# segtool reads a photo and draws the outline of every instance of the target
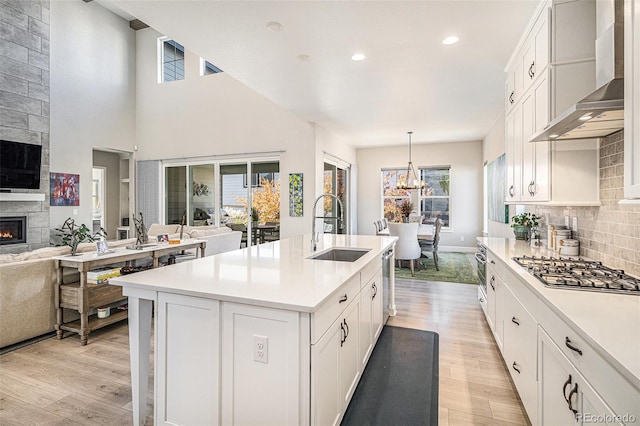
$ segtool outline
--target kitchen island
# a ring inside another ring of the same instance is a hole
[[[144,424],[149,366],[152,309],[155,304],[154,379],[154,420],[156,424],[339,424],[385,321],[384,309],[393,310],[393,280],[391,275],[388,306],[383,306],[385,294],[382,272],[383,254],[395,245],[396,237],[341,235],[321,235],[316,252],[311,251],[311,235],[303,235],[119,278],[109,284],[123,286],[123,294],[129,297],[129,324],[134,424]],[[309,259],[336,247],[365,251],[355,262]]]

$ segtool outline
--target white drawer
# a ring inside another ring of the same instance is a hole
[[[518,355],[512,356],[505,354],[505,362],[516,387],[521,400],[525,408],[530,420],[533,425],[537,424],[536,420],[537,408],[537,390],[536,367],[527,365],[527,363],[522,362]]]
[[[311,341],[314,345],[350,303],[357,298],[360,292],[360,274],[357,274],[349,280],[337,291],[324,302],[316,311],[311,314]]]
[[[540,320],[540,325],[562,352],[591,385],[605,402],[609,405],[616,414],[631,414],[640,420],[640,389],[635,387],[581,336],[547,307],[548,311]]]
[[[369,282],[378,272],[381,268],[381,261],[377,261],[373,260],[367,265],[363,268],[360,274],[361,278],[361,287],[364,288]]]
[[[518,359],[519,363],[524,363],[530,368],[535,370],[537,362],[537,322],[509,289],[505,285],[505,290],[503,294],[504,310],[504,340],[505,356],[514,356],[518,353]]]
[[[489,251],[487,254],[487,280],[489,280],[492,272],[500,278],[504,280],[504,264],[500,261],[496,255]]]
[[[478,300],[485,315],[486,317],[487,313],[487,302],[486,297],[482,291],[480,286],[478,286]]]

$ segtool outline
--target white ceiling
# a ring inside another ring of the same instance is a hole
[[[413,143],[480,140],[486,135],[503,108],[504,68],[538,2],[533,0],[347,1],[258,1],[100,0],[101,4],[110,3],[177,41],[222,69],[228,74],[304,120],[315,122],[357,147],[407,144],[407,131],[413,131]],[[461,40],[451,47],[440,43],[448,35],[457,35]],[[281,31],[271,31],[266,24],[272,20],[282,24]],[[366,54],[365,61],[355,62],[350,58],[356,51]],[[301,61],[298,55],[308,55],[308,61]]]

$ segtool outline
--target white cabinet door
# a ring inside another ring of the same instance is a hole
[[[540,425],[578,425],[597,424],[604,425],[619,424],[611,409],[606,405],[592,387],[576,369],[545,332],[540,328],[538,345],[539,349],[538,367],[540,376],[539,381],[539,405]]]
[[[373,290],[370,284],[369,284],[363,288],[360,295],[360,311],[359,338],[360,342],[359,355],[362,370],[365,367],[373,347],[373,342],[372,338],[373,334],[372,311],[373,310],[372,301]]]
[[[155,366],[156,390],[155,422],[160,425],[169,424],[176,425],[197,424],[220,425],[220,409],[219,405],[220,391],[220,332],[219,301],[172,294],[159,293],[156,311],[157,330],[155,351],[157,355],[157,362]]]
[[[521,175],[522,153],[522,126],[521,105],[519,102],[506,118],[505,148],[507,173],[506,184],[506,191],[505,200],[509,202],[512,201],[520,201],[521,195]]]
[[[523,88],[526,91],[540,74],[544,72],[549,62],[549,39],[549,22],[548,17],[550,8],[545,8],[538,17],[531,32],[528,37],[523,48],[522,62]]]
[[[624,114],[625,118],[624,141],[624,198],[640,198],[640,0],[625,0],[625,37],[624,41],[625,57],[625,77],[624,81],[625,89],[625,95]]]
[[[534,167],[534,171],[531,201],[549,201],[551,196],[550,185],[550,143],[546,141],[533,143],[535,151],[533,155]],[[539,78],[534,84],[532,91],[534,98],[534,104],[533,133],[540,131],[548,124],[550,118],[549,111],[549,71],[545,70]]]
[[[374,346],[384,326],[384,301],[382,277],[382,271],[380,270],[376,275],[375,280],[372,284],[373,294],[371,295],[372,299],[372,332],[373,330],[372,339],[372,346]]]
[[[341,328],[342,338],[340,342],[339,371],[339,395],[343,410],[346,408],[357,385],[361,369],[358,353],[359,345],[359,315],[360,305],[359,300],[354,300],[345,310],[340,318],[341,322],[339,327]]]
[[[495,333],[496,309],[496,283],[498,279],[494,272],[488,267],[487,281],[487,320],[489,324],[491,331]]]
[[[342,416],[342,403],[339,388],[339,373],[341,346],[343,336],[342,317],[329,328],[329,329],[312,348],[311,352],[312,374],[312,390],[311,394],[312,412],[312,425],[337,425]]]
[[[522,163],[521,200],[526,201],[530,201],[534,195],[532,187],[535,185],[535,155],[536,143],[527,142],[533,133],[535,106],[533,91],[528,91],[523,100],[522,105]]]

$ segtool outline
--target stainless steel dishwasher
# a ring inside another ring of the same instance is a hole
[[[383,286],[384,308],[384,315],[383,322],[386,322],[390,316],[395,316],[396,312],[395,301],[395,273],[394,264],[395,260],[394,251],[394,247],[391,247],[382,254],[382,264]]]

